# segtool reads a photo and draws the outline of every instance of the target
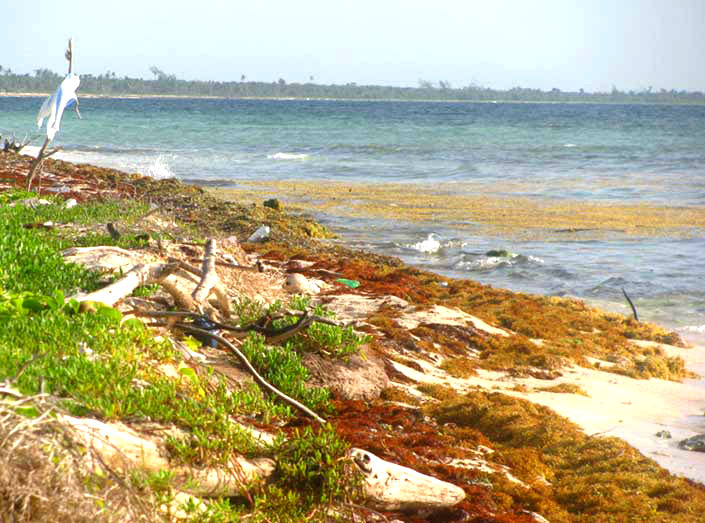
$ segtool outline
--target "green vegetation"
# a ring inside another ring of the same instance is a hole
[[[281,439],[269,449],[257,445],[247,431],[231,421],[234,416],[244,415],[265,424],[279,425],[293,417],[290,408],[266,397],[254,383],[232,391],[223,377],[208,369],[186,365],[167,340],[155,337],[138,319],[124,320],[119,310],[98,304],[89,311],[74,301],[65,302],[66,293],[97,288],[100,275],[63,261],[59,251],[77,242],[67,233],[26,228],[24,224],[48,221],[90,224],[138,218],[145,210],[143,205],[122,203],[90,204],[66,210],[60,201],[35,209],[7,204],[34,195],[23,193],[0,194],[0,322],[0,376],[25,396],[44,392],[56,399],[56,406],[64,412],[106,420],[127,420],[131,423],[150,422],[172,423],[184,431],[185,436],[170,436],[166,443],[173,463],[228,466],[232,453],[270,455],[278,459],[277,479],[252,500],[252,504],[226,501],[211,504],[205,516],[194,509],[193,518],[228,521],[238,514],[254,512],[264,520],[298,521],[304,516],[317,517],[315,505],[351,500],[348,488],[355,483],[344,457],[347,446],[330,426],[293,432],[287,441]],[[283,346],[266,346],[262,336],[254,334],[243,343],[243,350],[276,387],[314,408],[330,411],[329,391],[306,386],[307,370],[301,363],[300,352],[316,350],[342,357],[355,351],[366,339],[347,329],[322,323],[292,338]],[[151,492],[160,503],[168,500],[171,476],[167,472],[133,477],[132,487]],[[266,309],[255,302],[235,304],[245,323],[282,309],[281,303]],[[296,322],[297,316],[285,315],[273,322],[275,328]],[[116,243],[107,237],[84,236],[83,243]],[[310,306],[306,299],[296,298],[288,306],[302,311]],[[37,416],[40,411],[28,404],[17,411],[26,416]],[[173,379],[161,370],[165,365],[177,370],[182,379]],[[151,286],[138,289],[135,294],[144,295],[156,290]],[[332,314],[319,307],[313,313],[326,317]],[[104,482],[100,477],[85,481]]]
[[[301,361],[301,354],[307,352],[323,353],[337,357],[344,357],[358,351],[360,345],[369,341],[369,336],[358,336],[350,327],[344,328],[315,321],[311,326],[289,339],[281,346],[266,346],[264,337],[256,333],[251,334],[242,345],[240,349],[265,379],[286,394],[296,398],[314,410],[325,410],[329,408],[330,393],[325,389],[305,385],[310,374]],[[241,325],[257,323],[269,316],[277,314],[284,308],[280,301],[266,308],[261,303],[247,299],[236,301],[234,309],[239,316]],[[295,296],[288,305],[289,309],[303,312],[309,308],[309,297]],[[289,314],[273,321],[270,326],[277,328],[293,325],[299,320],[298,316]],[[313,308],[312,314],[320,317],[329,318],[334,315],[319,305]]]
[[[350,83],[343,85],[324,85],[313,83],[288,83],[282,78],[275,82],[246,81],[246,76],[242,74],[240,81],[189,81],[181,80],[153,66],[150,70],[156,79],[146,80],[141,78],[119,77],[113,70],[99,75],[81,73],[81,93],[106,95],[157,95],[237,97],[286,98],[316,98],[420,100],[507,101],[619,103],[705,103],[704,93],[661,89],[657,91],[650,88],[639,91],[622,92],[615,87],[609,92],[588,93],[584,91],[566,92],[556,88],[546,91],[538,89],[515,87],[508,90],[498,90],[472,84],[455,89],[446,81],[440,81],[436,84],[426,80],[419,80],[419,87],[398,87]],[[0,67],[0,92],[33,92],[44,93],[53,92],[63,77],[47,69],[35,69],[33,75],[13,73],[10,69]]]

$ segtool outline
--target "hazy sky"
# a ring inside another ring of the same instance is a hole
[[[152,64],[182,79],[239,80],[243,73],[250,80],[307,81],[312,75],[317,83],[416,85],[419,79],[449,81],[455,88],[473,83],[496,88],[524,87],[597,90],[610,90],[613,84],[623,90],[647,88],[705,90],[705,0],[373,0],[232,0],[228,1],[126,0],[111,2],[100,0],[0,0],[0,65],[24,73],[42,67],[63,72],[66,67],[63,53],[68,35],[76,41],[75,71],[96,74],[114,70],[117,74],[149,78]]]

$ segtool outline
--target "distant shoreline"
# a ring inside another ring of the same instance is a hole
[[[79,92],[79,97],[87,99],[169,99],[226,100],[262,100],[285,101],[320,101],[343,102],[376,102],[433,103],[489,104],[527,104],[550,105],[640,105],[667,106],[705,106],[705,101],[657,101],[653,102],[643,101],[586,101],[540,100],[477,100],[455,99],[412,99],[390,98],[362,98],[330,97],[283,97],[251,96],[221,96],[199,95],[153,94],[112,94],[108,95],[91,93],[84,94]],[[0,98],[42,98],[48,96],[52,93],[12,92],[0,92]]]

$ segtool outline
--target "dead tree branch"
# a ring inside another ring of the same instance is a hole
[[[220,280],[219,279],[213,287],[213,291],[223,314],[226,319],[231,317],[232,313],[232,309],[229,298]],[[168,262],[178,263],[181,269],[194,275],[200,278],[203,278],[204,272],[199,269],[188,264],[177,258],[169,257]]]
[[[219,280],[218,275],[215,269],[215,265],[217,249],[215,239],[210,238],[206,243],[204,259],[203,263],[201,280],[192,294],[194,301],[198,304],[203,303],[213,288]]]

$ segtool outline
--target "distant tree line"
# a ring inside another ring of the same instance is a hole
[[[449,82],[442,80],[435,84],[427,80],[420,79],[417,87],[398,87],[350,83],[343,85],[325,85],[314,83],[312,75],[308,83],[288,83],[282,78],[275,82],[248,81],[246,76],[242,75],[239,81],[189,81],[177,79],[175,75],[166,73],[153,65],[150,69],[155,79],[132,78],[125,76],[120,78],[112,71],[97,75],[91,74],[82,74],[80,91],[85,94],[112,96],[125,95],[146,95],[207,96],[231,98],[276,98],[351,99],[370,100],[385,99],[402,100],[555,102],[634,103],[705,103],[705,94],[699,91],[655,90],[650,87],[639,91],[621,91],[614,86],[610,92],[562,91],[556,88],[547,91],[529,88],[517,87],[507,90],[498,90],[472,84],[464,87],[453,88]],[[32,74],[18,74],[0,65],[0,93],[48,93],[54,90],[63,77],[47,69],[35,69]]]

